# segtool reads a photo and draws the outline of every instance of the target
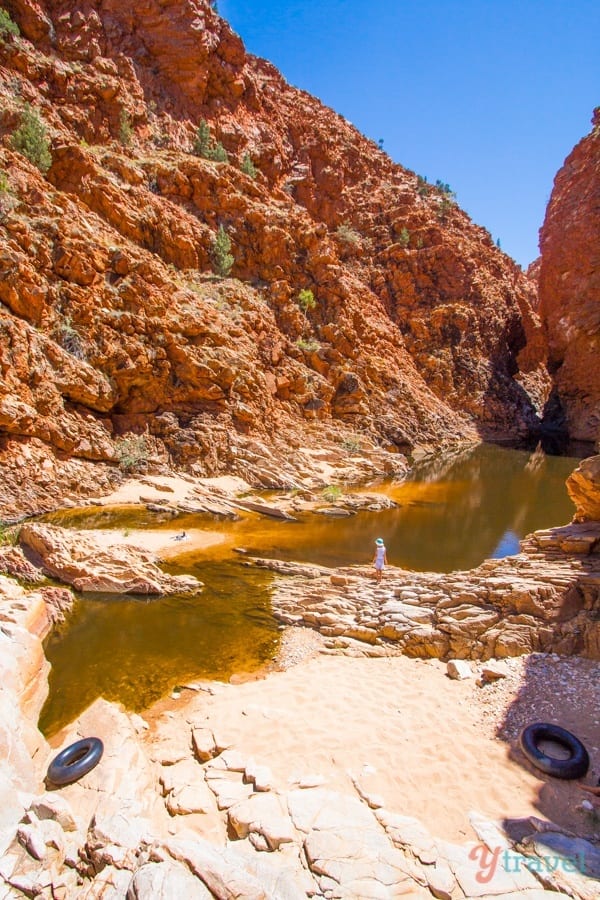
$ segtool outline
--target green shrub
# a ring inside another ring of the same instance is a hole
[[[428,195],[430,186],[427,181],[427,177],[425,176],[417,175],[417,186],[416,191],[419,196],[423,197]]]
[[[208,123],[203,119],[200,123],[197,129],[193,147],[194,153],[203,158],[207,158],[208,151],[212,145],[212,139]]]
[[[121,469],[128,472],[133,471],[143,466],[148,460],[150,453],[150,449],[146,437],[142,435],[130,435],[132,436],[119,438],[116,442],[115,447],[117,460]]]
[[[323,498],[328,502],[334,502],[340,499],[343,493],[342,488],[337,485],[330,485],[323,489],[322,494]]]
[[[447,219],[448,215],[451,210],[455,205],[454,201],[448,196],[444,195],[440,201],[438,207],[437,212],[437,216],[440,222],[444,223]]]
[[[337,238],[344,243],[355,246],[360,243],[360,234],[347,223],[342,223],[337,227],[336,232]]]
[[[220,162],[229,162],[229,158],[227,153],[222,143],[220,142],[216,142],[210,151],[209,159]]]
[[[49,142],[46,131],[46,127],[36,110],[32,109],[30,105],[26,104],[22,112],[20,126],[12,133],[11,144],[12,148],[27,158],[44,173],[50,168],[52,161]]]
[[[54,335],[57,342],[60,346],[77,359],[86,360],[86,355],[82,339],[79,333],[73,326],[70,316],[65,316],[57,325],[54,330]]]
[[[215,142],[212,137],[208,123],[203,119],[198,126],[193,146],[193,151],[198,157],[221,162],[229,162],[228,155],[221,142]]]
[[[361,438],[358,436],[345,436],[341,441],[341,445],[344,450],[351,452],[358,452],[361,448]]]
[[[455,193],[452,190],[449,184],[445,183],[438,179],[436,182],[436,188],[441,192],[451,197],[455,197]]]
[[[1,520],[0,521],[0,546],[13,546],[17,544],[20,528],[17,526],[8,525]]]
[[[300,350],[308,352],[315,352],[319,350],[321,346],[319,342],[313,339],[308,339],[300,338],[296,341],[296,345]]]
[[[17,205],[17,200],[10,189],[7,173],[4,170],[0,169],[0,223],[4,221],[9,212]]]
[[[403,227],[399,235],[398,242],[402,248],[407,248],[410,242],[410,233],[406,227]]]
[[[123,146],[130,147],[133,135],[133,130],[129,113],[124,109],[122,109],[120,114],[119,123],[119,139]]]
[[[247,175],[253,179],[257,178],[258,171],[249,153],[246,153],[244,156],[240,167],[242,172]]]
[[[11,18],[9,13],[5,10],[0,8],[0,40],[5,40],[12,36],[17,36],[20,34],[20,30],[18,26]]]
[[[211,252],[214,273],[222,277],[228,277],[235,260],[231,252],[231,241],[223,225],[220,225],[216,235],[213,240]]]

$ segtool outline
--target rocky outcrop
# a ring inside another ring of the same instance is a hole
[[[556,176],[544,223],[540,233],[541,263],[539,275],[540,311],[548,335],[549,359],[568,432],[571,438],[592,442],[600,440],[600,373],[598,363],[600,348],[600,274],[598,236],[600,232],[600,107],[594,111],[591,131],[573,150]]]
[[[485,562],[475,570],[445,574],[423,573],[389,569],[383,582],[377,584],[359,568],[326,572],[308,566],[303,573],[299,564],[286,564],[292,577],[277,582],[272,601],[275,614],[283,624],[310,626],[329,638],[332,650],[349,654],[379,656],[395,652],[422,657],[474,659],[504,658],[539,651],[577,654],[600,660],[600,522],[592,522],[537,532],[522,542],[519,555]],[[260,565],[271,566],[281,573],[279,561],[259,560]],[[312,588],[307,588],[307,578],[321,581]]]
[[[28,523],[20,529],[19,539],[32,561],[40,566],[44,573],[72,586],[79,592],[102,592],[106,593],[158,595],[196,591],[203,586],[195,577],[188,575],[169,576],[159,568],[153,555],[143,550],[127,545],[104,547],[91,535],[86,535],[81,532],[74,533],[56,526]]]
[[[600,456],[594,456],[583,460],[567,480],[566,484],[569,495],[576,507],[575,522],[600,521]]]
[[[353,780],[355,793],[345,794],[320,786],[317,773],[293,786],[278,785],[269,769],[234,746],[232,738],[214,734],[206,725],[206,714],[201,708],[184,722],[166,715],[151,730],[144,720],[99,699],[61,737],[61,746],[93,733],[104,741],[104,754],[98,766],[80,780],[57,791],[45,791],[42,779],[49,760],[54,754],[38,733],[16,694],[0,710],[3,729],[13,737],[10,751],[2,754],[1,873],[6,896],[125,897],[152,900],[182,896],[204,900],[236,897],[301,900],[313,896],[359,898],[397,894],[424,897],[471,898],[482,896],[482,885],[495,895],[535,898],[566,896],[588,900],[595,897],[599,862],[598,849],[590,841],[565,835],[559,827],[538,818],[518,821],[518,840],[510,835],[510,822],[501,824],[471,813],[471,823],[479,842],[462,845],[438,839],[419,821],[391,808],[370,791],[367,774]],[[4,616],[12,609],[25,625],[22,607],[32,609],[33,597],[6,582],[0,583]],[[494,859],[499,847],[511,853],[511,867],[496,862],[486,883],[480,882],[484,852]],[[539,867],[550,846],[554,854],[581,861],[580,867]],[[3,699],[11,686],[3,676]],[[19,743],[26,732],[30,743]]]
[[[48,749],[47,743],[37,728],[37,721],[48,692],[47,680],[49,665],[44,656],[42,641],[48,635],[53,623],[73,603],[73,597],[67,589],[45,588],[27,591],[10,578],[0,575],[0,791],[2,798],[0,813],[0,857],[4,853],[26,808],[27,796],[41,791]]]
[[[134,12],[111,0],[73,6],[67,14],[55,0],[11,0],[9,8],[23,34],[0,43],[3,103],[0,119],[0,165],[7,171],[9,204],[4,204],[0,256],[0,372],[0,460],[6,473],[0,500],[19,514],[36,512],[51,500],[53,482],[65,493],[91,492],[94,482],[113,478],[116,465],[143,468],[174,465],[209,475],[228,470],[253,479],[252,444],[257,440],[269,449],[275,470],[298,470],[290,447],[350,444],[359,432],[368,444],[397,457],[416,446],[483,436],[520,436],[537,427],[549,388],[533,284],[455,204],[446,187],[433,187],[396,164],[341,117],[290,85],[266,62],[253,58],[206,0],[148,0]],[[39,112],[49,132],[52,164],[45,176],[11,146],[25,100]],[[211,257],[216,228],[222,223],[232,240],[233,278],[213,277]],[[198,124],[204,118],[229,155],[229,163],[202,158],[192,152]],[[315,307],[302,309],[300,291],[312,291]],[[258,169],[254,177],[242,168],[247,155]]]

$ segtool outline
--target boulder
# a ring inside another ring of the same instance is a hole
[[[77,823],[71,807],[67,800],[61,795],[55,792],[51,793],[49,792],[36,797],[31,804],[30,809],[40,820],[55,820],[65,832],[73,832],[78,830],[78,823]]]
[[[220,900],[231,900],[231,898],[244,898],[244,900],[275,900],[275,898],[269,898],[258,879],[247,871],[243,858],[237,855],[235,851],[219,849],[199,838],[193,840],[183,839],[172,839],[165,842],[164,847],[153,851],[152,857],[164,862],[166,853],[173,859],[182,862],[205,883],[212,895]]]
[[[470,665],[467,661],[458,659],[453,659],[448,661],[447,666],[447,673],[450,678],[456,680],[462,680],[472,678],[474,673]]]
[[[126,900],[212,900],[213,895],[199,878],[193,875],[185,865],[175,861],[165,861],[157,863],[149,863],[142,866],[136,871],[130,883],[127,891]]]
[[[29,523],[22,526],[19,537],[20,542],[47,573],[82,592],[95,592],[145,594],[157,595],[195,591],[201,587],[201,583],[192,576],[169,576],[159,568],[151,554],[132,546],[124,545],[105,548],[90,534],[83,535],[60,527],[36,523]]]
[[[509,673],[509,669],[504,661],[490,660],[482,666],[480,676],[482,683],[488,683],[506,678]]]
[[[268,850],[276,850],[284,843],[294,842],[297,837],[297,833],[293,826],[285,801],[274,793],[252,794],[248,799],[229,808],[228,813],[228,821],[231,828],[238,838],[244,838],[253,833],[260,834],[265,840]]]
[[[566,484],[569,495],[576,507],[574,520],[578,522],[590,521],[600,521],[600,454],[583,460],[567,480]]]

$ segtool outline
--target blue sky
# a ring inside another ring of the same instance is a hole
[[[484,225],[518,263],[525,267],[538,255],[538,235],[555,174],[574,145],[589,131],[593,107],[600,104],[600,4],[595,0],[360,0],[290,0],[218,0],[219,12],[243,39],[248,51],[272,61],[290,83],[309,92],[350,120],[360,131],[382,145],[391,158],[434,182],[439,178],[456,190],[458,202],[478,224]]]

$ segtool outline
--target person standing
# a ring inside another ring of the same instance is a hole
[[[384,568],[387,563],[386,549],[383,538],[377,538],[375,542],[376,547],[373,562],[375,569],[375,575],[378,582],[382,581],[382,576]]]

